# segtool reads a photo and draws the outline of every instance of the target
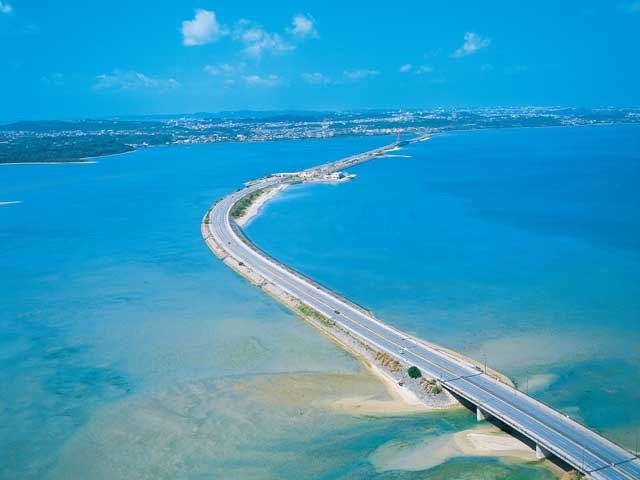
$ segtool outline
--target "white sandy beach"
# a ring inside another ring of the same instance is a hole
[[[371,374],[381,381],[390,397],[389,399],[381,399],[374,396],[351,396],[342,398],[331,403],[330,407],[336,410],[355,415],[377,416],[396,415],[402,415],[427,412],[435,409],[426,405],[411,391],[401,386],[389,375],[381,369],[374,365],[366,362],[365,360],[358,356],[360,360]]]
[[[268,189],[255,199],[246,210],[243,215],[235,219],[236,223],[240,226],[243,227],[249,224],[252,220],[258,216],[262,208],[267,202],[275,197],[289,186],[282,184],[275,187]]]
[[[498,457],[506,461],[521,462],[531,462],[536,461],[535,451],[528,445],[491,425],[486,424],[481,426],[463,431],[434,437],[429,437],[417,443],[412,443],[393,441],[381,446],[371,455],[370,460],[379,472],[394,470],[417,471],[424,470],[435,467],[455,457],[470,456]],[[559,477],[565,472],[550,462],[546,461],[540,461]]]
[[[456,445],[461,452],[467,455],[494,456],[500,456],[515,457],[527,461],[532,461],[536,459],[534,450],[528,445],[517,438],[506,433],[491,425],[485,425],[474,429],[466,430],[455,434],[454,438]]]

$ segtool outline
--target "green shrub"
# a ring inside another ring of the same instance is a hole
[[[410,378],[418,378],[423,377],[419,368],[415,366],[411,366],[408,370],[408,374]]]
[[[242,216],[247,210],[255,200],[268,190],[268,188],[264,188],[255,191],[240,199],[231,209],[230,213],[233,218],[238,218]]]
[[[319,312],[312,308],[305,305],[299,305],[298,310],[302,315],[306,317],[310,317],[320,322],[327,327],[331,327],[335,326],[335,322],[325,316]]]

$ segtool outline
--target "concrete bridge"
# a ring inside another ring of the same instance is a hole
[[[516,389],[491,377],[477,367],[443,350],[425,343],[375,318],[370,312],[279,262],[261,250],[246,237],[230,216],[232,207],[244,197],[258,190],[293,181],[290,177],[274,177],[261,179],[223,198],[214,205],[205,217],[204,225],[207,242],[213,242],[217,249],[247,268],[264,283],[269,283],[329,318],[346,331],[366,344],[399,360],[419,367],[424,374],[438,380],[444,388],[476,409],[477,419],[481,421],[493,417],[530,440],[535,446],[537,458],[555,456],[589,478],[620,480],[640,479],[640,461],[637,456],[563,414]],[[325,173],[340,170],[382,155],[399,145],[395,143],[381,148],[307,170]]]

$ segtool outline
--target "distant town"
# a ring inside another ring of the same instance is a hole
[[[587,109],[556,107],[522,107],[518,108],[491,108],[459,109],[445,108],[403,111],[331,112],[237,112],[96,120],[26,121],[0,125],[0,163],[77,162],[100,156],[124,153],[149,146],[187,144],[200,144],[224,142],[251,142],[324,138],[343,136],[410,135],[430,134],[455,130],[499,128],[566,126],[624,123],[640,123],[640,108],[632,109],[607,108]]]

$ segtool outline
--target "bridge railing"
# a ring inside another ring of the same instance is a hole
[[[604,435],[585,424],[582,420],[572,417],[553,406],[534,397],[520,390],[516,387],[511,387],[519,394],[525,396],[530,401],[541,407],[552,411],[555,416],[562,420],[571,422],[583,432],[593,438],[604,441],[621,450],[621,453],[625,453],[637,458],[637,454],[625,447],[621,445],[617,442],[606,437]],[[487,377],[494,383],[499,383],[499,381],[490,376]]]
[[[453,384],[445,382],[445,386],[467,400],[484,410],[492,416],[514,429],[527,436],[527,437],[551,452],[559,458],[576,468],[580,470],[584,473],[587,473],[591,470],[585,470],[580,459],[576,458],[569,454],[549,444],[546,440],[536,433],[521,425],[514,419],[508,418],[499,411],[494,409],[490,406],[485,406],[483,402],[479,399],[474,397],[463,391]],[[607,463],[600,461],[604,467]]]

